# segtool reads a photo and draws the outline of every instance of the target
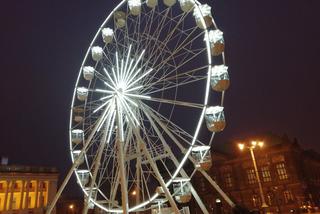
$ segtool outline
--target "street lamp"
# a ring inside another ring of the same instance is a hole
[[[74,212],[74,208],[75,208],[74,204],[70,204],[68,207],[70,211],[70,212],[67,213],[72,213],[73,214]]]
[[[264,146],[264,142],[260,141],[251,141],[251,144],[247,145],[243,143],[239,143],[238,146],[240,150],[244,150],[244,148],[248,148],[250,151],[251,156],[253,163],[256,176],[258,183],[260,194],[260,195],[262,202],[262,206],[261,206],[263,209],[268,207],[268,205],[266,203],[262,187],[262,183],[261,182],[258,170],[254,153],[254,149],[258,147],[262,148]]]

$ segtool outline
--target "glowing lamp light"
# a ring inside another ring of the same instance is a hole
[[[244,149],[244,144],[240,143],[241,144],[238,144],[239,149],[242,150]]]
[[[260,141],[259,143],[258,141],[258,145],[259,147],[263,147],[264,146],[264,142],[263,141]]]
[[[71,203],[69,206],[69,209],[73,209],[74,207],[73,203],[72,205]]]
[[[137,193],[136,190],[133,190],[131,194],[134,196],[138,194]]]
[[[256,146],[257,144],[257,142],[255,141],[251,141],[252,146]]]

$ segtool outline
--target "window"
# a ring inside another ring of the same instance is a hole
[[[3,183],[0,183],[0,190],[3,190],[4,188],[4,187]]]
[[[30,190],[31,189],[33,188],[33,185],[31,181],[28,185]]]
[[[262,178],[263,182],[270,182],[271,180],[271,174],[268,166],[264,166],[266,167],[261,167]]]
[[[14,189],[18,189],[19,187],[18,183],[16,181],[14,184]]]
[[[257,179],[256,178],[254,169],[248,169],[247,172],[248,182],[249,184],[253,184],[257,182]]]
[[[260,207],[260,197],[258,195],[254,194],[252,198],[253,206],[256,207]]]
[[[280,163],[276,165],[276,169],[280,180],[283,180],[288,179],[288,175],[286,170],[285,165],[284,163]]]
[[[39,183],[40,188],[42,191],[46,191],[47,187],[47,186],[46,182],[43,181]]]
[[[43,182],[42,181],[41,186],[44,190],[46,188],[46,184],[47,183]]]
[[[224,177],[223,175],[225,182],[225,186],[231,188],[233,185],[232,180],[232,176],[230,172],[228,172],[224,173]]]
[[[284,194],[285,203],[292,203],[293,201],[293,195],[291,191],[290,190],[286,190],[282,193]]]

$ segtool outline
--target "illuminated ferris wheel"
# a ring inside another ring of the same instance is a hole
[[[98,30],[83,60],[76,84],[71,108],[70,131],[70,144],[71,156],[74,163],[72,169],[87,199],[85,210],[94,205],[110,213],[122,213],[137,212],[154,208],[155,204],[159,209],[169,209],[174,213],[180,213],[177,203],[187,203],[194,196],[204,213],[208,213],[202,201],[189,181],[197,169],[204,173],[211,166],[210,147],[214,133],[222,131],[225,126],[223,107],[224,92],[229,86],[229,78],[223,55],[224,47],[223,33],[218,29],[211,15],[211,7],[194,0],[145,0],[122,0],[112,11]],[[184,168],[184,164],[189,161],[193,164],[194,172],[188,174]],[[200,134],[208,128],[212,133],[211,141],[207,140]]]

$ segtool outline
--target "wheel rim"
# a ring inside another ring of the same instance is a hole
[[[123,129],[123,137],[126,157],[135,156],[136,160],[127,160],[128,192],[132,192],[137,186],[136,172],[131,172],[140,157],[142,163],[145,159],[144,155],[139,155],[139,150],[135,142],[140,135],[153,158],[161,156],[167,145],[172,146],[173,154],[169,154],[167,165],[163,159],[159,160],[163,165],[165,171],[162,175],[166,182],[166,186],[170,186],[173,180],[179,173],[190,153],[193,145],[203,144],[197,140],[199,132],[203,124],[204,115],[209,96],[211,69],[211,55],[209,41],[202,41],[208,31],[197,28],[192,20],[192,11],[188,13],[176,12],[179,8],[178,3],[172,7],[157,6],[155,10],[150,9],[143,3],[141,15],[137,16],[128,15],[125,28],[116,28],[113,23],[114,12],[128,7],[126,1],[122,1],[107,18],[98,31],[91,44],[83,61],[77,81],[72,103],[70,126],[70,146],[72,158],[74,161],[74,152],[82,148],[84,143],[75,145],[72,141],[72,131],[78,128],[84,131],[84,138],[87,139],[99,119],[104,118],[99,126],[98,131],[88,143],[92,144],[87,151],[84,157],[84,163],[76,170],[92,170],[93,160],[96,155],[103,138],[106,142],[105,150],[101,158],[102,166],[94,186],[97,190],[97,194],[91,199],[94,204],[107,211],[122,212],[113,200],[108,206],[98,201],[104,200],[119,199],[119,194],[109,194],[113,189],[121,190],[113,184],[117,178],[117,170],[113,170],[112,166],[117,164],[117,160],[111,158],[116,155],[115,141],[116,109],[120,112],[120,125]],[[138,204],[130,204],[129,212],[146,207],[159,195],[155,191],[157,182],[148,171],[148,167],[140,165],[141,169],[140,190],[141,198]],[[90,57],[90,50],[96,45],[102,45],[101,31],[105,26],[114,28],[114,42],[103,46],[104,56],[100,61],[95,63]],[[176,124],[177,118],[187,111],[198,115],[195,128],[185,131],[182,124]],[[90,82],[83,78],[83,68],[87,64],[95,67],[95,77]],[[185,92],[198,87],[202,86],[199,98],[195,100],[187,100]],[[77,89],[81,86],[85,86],[88,90],[88,96],[83,103],[77,99]],[[78,113],[74,110],[83,108],[83,122],[75,123],[74,118]],[[173,158],[177,158],[180,164],[172,170],[168,167]],[[159,17],[160,30],[152,32],[156,18]],[[85,194],[89,194],[84,185],[80,184]],[[184,151],[184,155],[176,157],[178,151]],[[190,64],[192,60],[199,60],[194,64]],[[193,26],[189,30],[190,19]],[[108,181],[108,177],[112,177],[114,181]],[[81,179],[76,172],[79,183]],[[134,131],[138,126],[140,131]],[[184,42],[190,42],[187,46]],[[106,174],[109,170],[112,174]],[[107,182],[111,182],[108,188]],[[197,8],[199,3],[195,2]]]

